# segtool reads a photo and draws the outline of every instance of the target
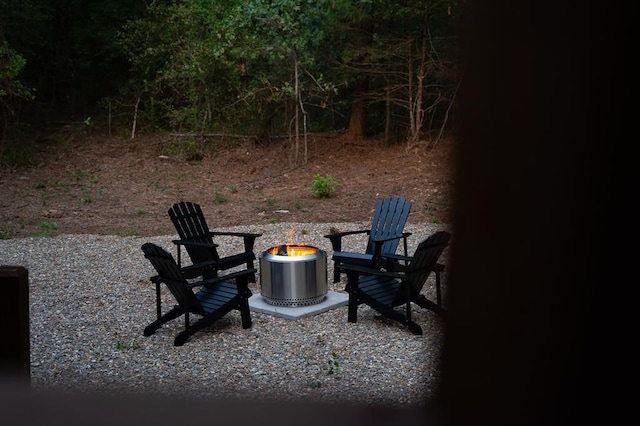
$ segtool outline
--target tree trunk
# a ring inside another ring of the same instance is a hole
[[[387,82],[386,92],[385,107],[385,125],[384,142],[384,146],[390,146],[391,144],[390,136],[391,132],[391,122],[392,124],[391,115],[391,99],[390,88]]]
[[[295,108],[295,139],[294,160],[294,164],[298,165],[299,152],[300,148],[300,135],[299,114],[300,110],[298,100],[299,102],[299,80],[298,67],[297,56],[294,50],[294,76],[295,80],[294,84],[295,98],[294,104]]]
[[[367,99],[369,88],[369,81],[368,66],[366,65],[367,49],[371,44],[374,25],[372,21],[368,19],[360,23],[355,39],[356,48],[360,52],[353,61],[352,66],[359,70],[353,89],[353,98],[347,135],[353,140],[361,140],[365,139],[367,124]]]
[[[352,104],[348,130],[347,134],[350,139],[357,140],[363,140],[365,137],[365,133],[367,125],[366,114],[366,103],[364,98],[367,93],[369,85],[369,78],[365,75],[361,75],[358,79],[354,87]]]

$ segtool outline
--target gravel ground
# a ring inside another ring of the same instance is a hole
[[[171,241],[175,235],[142,238],[93,235],[64,235],[53,238],[31,238],[0,240],[0,265],[22,265],[29,270],[31,354],[31,391],[131,394],[211,397],[236,400],[346,403],[395,407],[420,407],[437,392],[444,328],[441,317],[415,306],[414,320],[423,327],[424,335],[415,336],[398,324],[384,319],[364,304],[358,309],[358,323],[347,323],[347,306],[295,321],[252,312],[253,327],[242,330],[239,314],[235,310],[208,329],[198,332],[181,347],[173,347],[174,336],[185,326],[182,318],[166,324],[150,337],[143,337],[142,330],[155,316],[154,288],[148,278],[155,272],[140,250],[142,243],[155,242],[175,254]],[[369,223],[281,224],[263,226],[227,228],[223,230],[263,233],[256,241],[256,256],[274,245],[286,243],[286,233],[295,232],[295,243],[312,244],[332,254],[329,242],[324,236],[332,227],[344,230],[366,229]],[[420,240],[447,226],[432,224],[408,225],[405,229],[413,234],[408,241],[411,254]],[[219,239],[221,256],[241,250],[241,239]],[[366,237],[350,237],[343,246],[345,250],[362,251]],[[332,283],[333,264],[328,261],[329,290],[343,292],[346,281]],[[435,283],[432,275],[422,291],[435,301]],[[250,286],[254,294],[261,292],[258,281]],[[163,296],[168,308],[173,301],[168,293]],[[441,259],[445,264],[448,254],[446,250]]]

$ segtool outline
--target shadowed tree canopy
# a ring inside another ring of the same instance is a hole
[[[457,2],[426,0],[264,0],[188,1],[0,0],[0,42],[25,61],[18,74],[11,75],[0,66],[0,90],[5,127],[15,129],[22,123],[83,122],[107,128],[131,128],[133,138],[136,131],[167,131],[205,134],[216,133],[254,135],[263,139],[295,135],[293,151],[303,153],[307,133],[346,130],[355,138],[383,137],[386,142],[432,140],[449,124],[459,75],[455,59]],[[34,92],[35,98],[21,97],[21,107],[7,101],[8,79]]]

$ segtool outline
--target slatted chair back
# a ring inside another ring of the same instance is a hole
[[[430,273],[434,271],[438,260],[449,243],[450,235],[447,231],[438,231],[422,241],[418,246],[406,270],[406,277],[402,285],[410,287],[411,295],[418,295],[422,289]],[[402,300],[401,296],[396,298],[396,300]],[[404,292],[401,288],[400,293]]]
[[[379,200],[376,204],[374,216],[372,222],[368,243],[366,250],[366,254],[374,254],[375,246],[374,239],[384,239],[402,234],[408,218],[412,205],[411,201],[399,196],[391,196]],[[392,240],[383,242],[381,254],[395,254],[400,240],[397,238]]]
[[[175,204],[169,209],[168,214],[175,227],[181,241],[182,240],[203,243],[213,244],[212,235],[206,221],[200,205],[190,202],[180,202]],[[219,260],[219,256],[215,247],[200,247],[186,244],[185,248],[193,263],[199,263],[214,260]]]
[[[171,254],[162,248],[152,243],[145,243],[141,247],[145,257],[149,260],[152,265],[157,272],[160,279],[165,283],[176,300],[182,309],[201,315],[206,313],[193,292],[188,286],[188,284],[175,260]]]

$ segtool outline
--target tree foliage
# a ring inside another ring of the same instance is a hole
[[[144,2],[83,0],[0,0],[0,17],[8,42],[27,60],[21,76],[28,86],[37,88],[34,105],[49,105],[51,110],[81,119],[99,108],[119,125],[133,124],[132,137],[136,126],[185,132],[210,133],[215,132],[253,134],[264,139],[288,134],[292,143],[293,162],[306,157],[306,134],[349,127],[361,136],[382,135],[390,142],[395,139],[417,142],[426,131],[444,126],[455,92],[455,30],[452,24],[456,9],[456,2],[439,0],[273,0],[149,0]]]
[[[17,121],[20,107],[23,101],[33,99],[33,90],[24,86],[19,77],[26,63],[24,57],[11,48],[6,41],[0,40],[0,115],[1,119],[0,150],[0,161],[2,160],[5,144],[10,127]]]

